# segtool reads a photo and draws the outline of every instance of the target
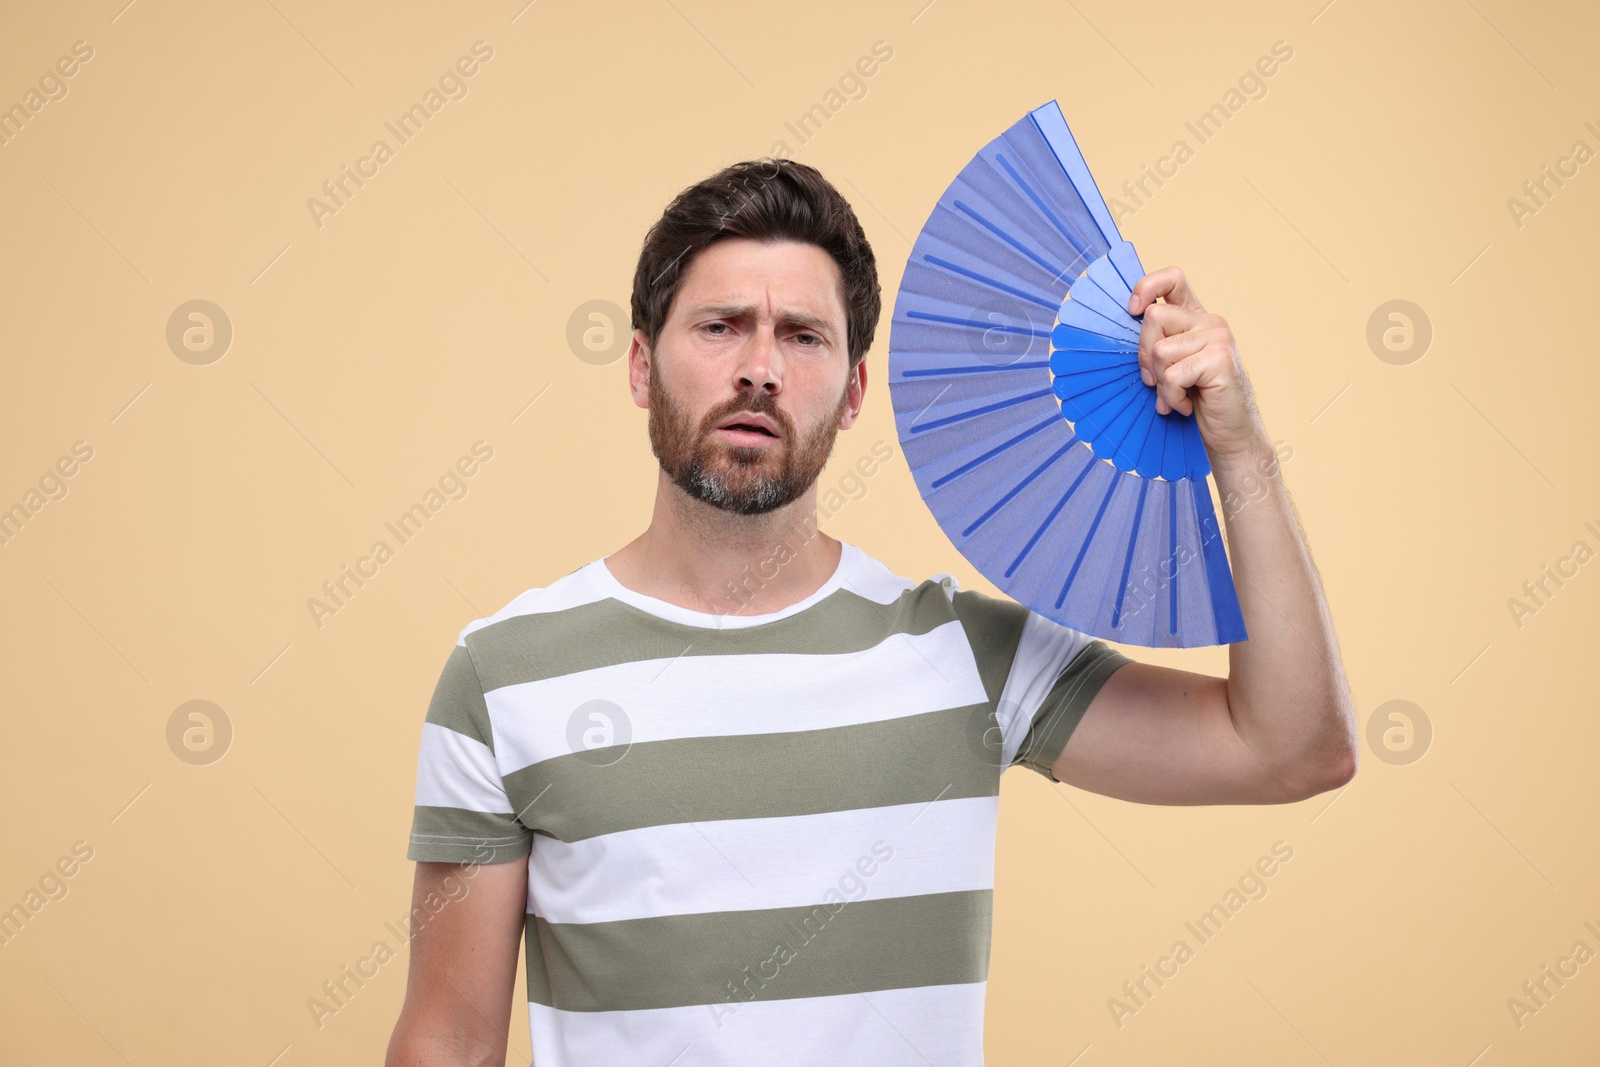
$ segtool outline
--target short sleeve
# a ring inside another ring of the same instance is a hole
[[[464,640],[452,650],[437,682],[423,724],[416,778],[414,815],[407,855],[408,860],[492,864],[516,860],[531,853],[534,833],[514,814],[494,757],[492,729],[481,683]]]
[[[954,601],[995,709],[995,719],[1001,734],[1001,757],[1004,766],[1024,766],[1055,782],[1051,769],[1099,689],[1111,674],[1132,660],[1103,641],[1057,623],[1014,602],[973,591],[955,593]]]
[[[1002,727],[1008,764],[1025,766],[1052,781],[1057,781],[1051,769],[1096,694],[1112,673],[1132,660],[1101,640],[1063,626],[1032,611],[1024,625],[998,713]]]

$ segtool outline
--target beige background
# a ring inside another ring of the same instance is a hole
[[[630,540],[647,522],[656,469],[620,361],[568,343],[568,319],[589,300],[625,307],[642,233],[676,191],[727,163],[785,149],[822,169],[857,208],[879,258],[885,300],[862,421],[841,438],[824,486],[883,438],[896,456],[825,528],[915,577],[945,569],[990,592],[933,524],[901,459],[884,382],[890,311],[911,241],[959,166],[1029,109],[1058,98],[1101,184],[1111,190],[1186,138],[1195,156],[1122,226],[1149,266],[1178,263],[1235,330],[1328,590],[1364,731],[1361,771],[1347,788],[1294,806],[1163,808],[1116,802],[1016,771],[1005,778],[988,1017],[990,1064],[1592,1064],[1600,1031],[1600,962],[1590,961],[1520,1027],[1506,1002],[1581,942],[1600,953],[1600,881],[1593,659],[1600,563],[1588,562],[1519,627],[1506,602],[1581,541],[1600,551],[1592,405],[1600,163],[1589,162],[1519,228],[1506,201],[1581,142],[1600,150],[1599,16],[1591,5],[1462,0],[1198,4],[830,3],[765,11],[711,0],[341,7],[286,0],[237,4],[8,4],[0,15],[0,103],[19,102],[78,40],[94,54],[0,151],[4,202],[0,507],[20,502],[79,440],[94,452],[0,552],[7,684],[0,909],[22,902],[77,841],[93,855],[0,951],[0,1062],[307,1065],[379,1062],[405,989],[404,950],[319,1028],[306,1005],[407,911],[413,865],[404,859],[420,723],[433,682],[462,625]],[[307,604],[480,439],[494,458],[337,613],[315,624]],[[314,222],[306,201],[340,174],[479,39],[494,57],[335,214]],[[1365,341],[1368,317],[1392,299],[1412,300],[1432,322],[1432,346],[1409,366],[1380,361]],[[220,306],[235,334],[223,358],[202,366],[179,360],[165,338],[173,311],[197,298]],[[168,720],[188,700],[212,701],[234,731],[223,759],[196,767],[168,743]],[[1294,57],[1204,146],[1184,129],[1280,39]],[[1294,855],[1208,945],[1184,930],[1280,840]],[[804,146],[786,129],[879,42],[894,53]],[[1115,1023],[1107,1002],[1182,937],[1197,952],[1136,1014]],[[1413,701],[1433,731],[1426,750],[1364,737],[1370,718],[1389,700]],[[1140,659],[1221,674],[1225,650],[1127,651]],[[527,1062],[529,1045],[519,981],[508,1062]]]

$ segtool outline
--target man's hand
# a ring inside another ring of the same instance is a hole
[[[1174,265],[1149,272],[1135,285],[1128,306],[1129,314],[1145,313],[1137,352],[1143,381],[1157,389],[1157,412],[1164,415],[1172,411],[1194,418],[1213,461],[1245,456],[1259,451],[1267,437],[1229,325],[1221,316],[1206,312],[1182,270]]]
[[[1359,749],[1352,701],[1326,600],[1226,321],[1204,310],[1180,268],[1166,267],[1144,276],[1134,288],[1128,311],[1145,315],[1138,349],[1142,378],[1158,389],[1157,412],[1177,411],[1197,419],[1221,500],[1234,581],[1249,639],[1229,644],[1229,675],[1221,679],[1149,664],[1129,664],[1114,672],[1096,694],[1051,770],[1057,780],[1133,801],[1172,804],[1276,803],[1303,799],[1347,783],[1357,770]]]

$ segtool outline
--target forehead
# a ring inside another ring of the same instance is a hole
[[[769,298],[774,308],[808,312],[842,327],[845,319],[840,269],[831,256],[817,245],[793,241],[761,242],[746,238],[725,238],[702,250],[692,259],[672,306],[675,313],[702,304],[749,304],[764,309]]]

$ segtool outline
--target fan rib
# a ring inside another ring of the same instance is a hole
[[[1147,479],[1140,479],[1140,491],[1132,524],[1118,591],[1113,611],[1111,625],[1115,629],[1120,625],[1121,611],[1137,543],[1145,500],[1150,484]]]
[[[930,486],[936,490],[951,481],[967,473],[1036,433],[1061,420],[1052,414],[1039,423],[950,472],[932,480]]]
[[[1248,639],[1222,542],[1220,530],[1212,504],[1208,482],[1202,477],[1190,482],[1201,534],[1201,548],[1210,591],[1210,599],[1217,643],[1231,643]]]
[[[1078,253],[1078,258],[1084,258],[1088,253],[1088,246],[1078,241],[1058,218],[1050,208],[1034,191],[1010,163],[1003,154],[996,152],[996,159],[1012,178],[1017,185],[1056,228]]]
[[[1169,567],[1169,634],[1176,635],[1178,619],[1178,577],[1176,519],[1178,501],[1175,489],[1169,494],[1171,499],[1168,507]]]
[[[1116,487],[1118,478],[1114,475],[1109,484],[1105,495],[1088,530],[1072,567],[1055,601],[1055,608],[1059,610],[1074,579],[1094,539],[1095,533],[1104,515]]]
[[[1052,390],[1047,388],[1036,392],[986,405],[930,422],[920,427],[912,426],[913,432],[920,433],[965,420],[1052,394]]]
[[[1064,375],[1055,375],[1052,384],[1052,391],[1064,401],[1071,400],[1081,410],[1092,410],[1084,405],[1082,398],[1098,390],[1116,388],[1112,396],[1121,396],[1124,390],[1137,397],[1137,392],[1131,388],[1138,380],[1137,366],[1128,364],[1122,368],[1087,368],[1075,378]],[[1100,406],[1097,400],[1094,407]]]
[[[1024,327],[965,319],[912,310],[906,312],[905,319],[918,319],[950,325],[970,327],[983,331],[996,330],[1004,332],[1010,332],[1048,339],[1051,335],[1030,327]]]
[[[1131,434],[1118,444],[1116,449],[1118,465],[1120,468],[1137,474],[1138,462],[1143,453],[1144,446],[1160,417],[1152,413],[1147,408],[1146,417],[1143,421],[1144,433],[1139,436],[1138,447],[1134,448],[1129,452],[1125,452],[1123,446],[1132,442]],[[1121,461],[1128,460],[1126,465]]]
[[[1066,303],[1073,304],[1085,313],[1090,314],[1103,321],[1115,330],[1114,336],[1125,337],[1132,332],[1123,324],[1118,322],[1103,314],[1081,300],[1073,301],[1070,297]],[[1058,306],[1055,310],[1059,311],[1064,310]]]
[[[1101,458],[1112,459],[1101,452],[1102,448],[1115,452],[1119,443],[1112,439],[1112,431],[1130,408],[1142,400],[1142,389],[1127,388],[1127,398],[1109,417],[1102,420],[1098,416],[1098,410],[1094,415],[1094,422],[1098,431],[1094,439],[1089,441],[1091,447]],[[1109,407],[1109,402],[1102,407]]]
[[[910,369],[902,370],[902,378],[934,376],[944,374],[960,374],[1008,371],[1022,369],[1049,369],[1049,361],[1029,361],[1002,365],[981,364],[956,367],[943,367]]]
[[[1209,461],[1197,423],[1192,416],[1179,416],[1185,420],[1182,424],[1186,471],[1189,476],[1203,479],[1210,471]]]
[[[1103,435],[1105,447],[1111,454],[1104,457],[1113,461],[1121,470],[1132,470],[1124,458],[1132,437],[1140,428],[1142,422],[1147,429],[1149,419],[1153,418],[1153,408],[1149,401],[1150,389],[1140,383],[1134,401],[1120,410],[1116,416],[1106,424]],[[1143,434],[1138,440],[1142,446]]]
[[[1102,237],[1108,244],[1120,239],[1120,234],[1077,144],[1057,104],[1052,101],[1028,114],[1035,130],[1045,142],[1067,181],[1067,185],[1077,196],[1092,218]]]
[[[1074,422],[1087,422],[1093,433],[1086,435],[1079,431],[1090,442],[1102,434],[1110,419],[1102,419],[1102,414],[1109,412],[1112,418],[1128,403],[1139,397],[1143,384],[1124,380],[1095,387],[1069,400],[1078,414]],[[1123,397],[1127,397],[1123,404],[1112,411],[1111,404]],[[1086,402],[1084,397],[1097,396],[1092,402]],[[1063,397],[1063,411],[1067,410],[1067,399]]]
[[[1137,349],[1070,349],[1053,346],[1049,365],[1053,375],[1059,376],[1080,370],[1100,368],[1138,363]]]
[[[975,280],[996,290],[1037,304],[1053,312],[1057,310],[1059,302],[1050,301],[970,270],[931,254],[924,254],[924,260],[949,272]]]
[[[969,537],[972,533],[1058,460],[1079,440],[1074,434],[1052,455],[1046,459],[1025,478],[1005,494],[971,524],[962,531],[963,538]]]
[[[1165,438],[1168,431],[1168,417],[1158,415],[1153,418],[1150,431],[1142,447],[1135,469],[1141,477],[1152,478],[1159,477],[1161,472],[1161,462],[1164,451]]]
[[[1080,485],[1094,468],[1095,461],[1091,460],[1087,463],[1022,548],[1004,573],[1006,577],[1010,578],[1058,514]]]
[[[1061,278],[1066,272],[1068,268],[1055,267],[1027,247],[1019,240],[997,225],[991,222],[959,199],[955,199],[952,204],[957,208],[1043,269],[1050,272],[1054,278]],[[1078,259],[1083,258],[1080,252]]]
[[[1052,347],[1063,350],[1084,351],[1137,351],[1137,340],[1120,336],[1109,336],[1092,332],[1065,322],[1059,322],[1051,331],[1050,338]],[[1063,307],[1071,303],[1063,300]]]

